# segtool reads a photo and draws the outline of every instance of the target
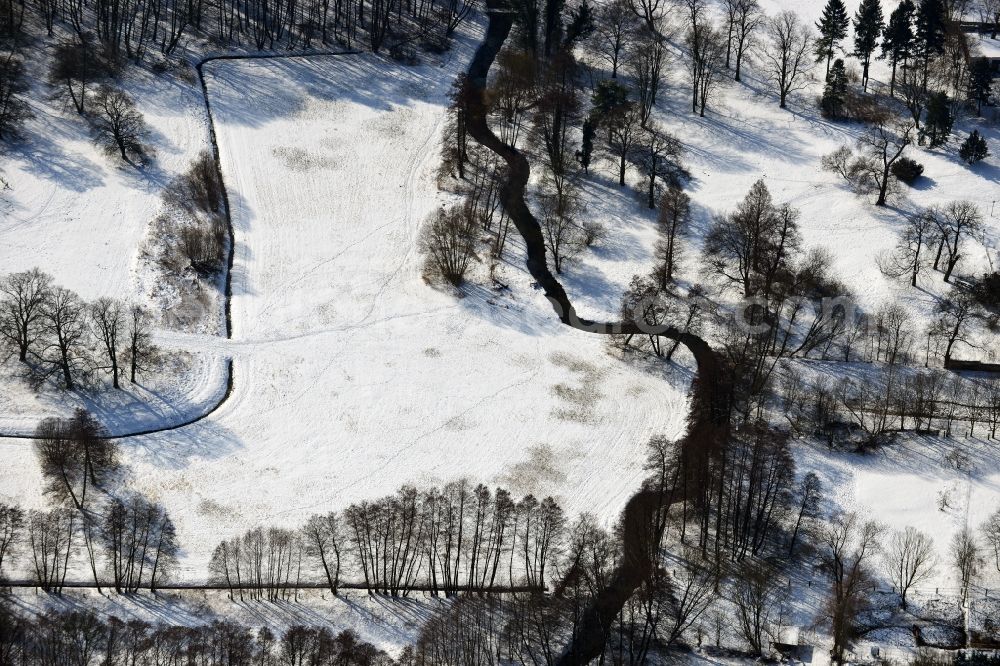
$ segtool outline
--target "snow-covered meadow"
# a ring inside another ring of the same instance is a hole
[[[122,441],[130,486],[165,504],[179,529],[182,580],[203,580],[214,544],[256,525],[297,526],[309,515],[393,491],[402,484],[426,485],[464,478],[508,487],[517,494],[555,495],[570,514],[589,510],[609,524],[640,482],[643,446],[653,434],[676,436],[683,430],[691,365],[639,365],[610,352],[603,338],[561,326],[525,271],[519,240],[512,237],[497,289],[483,276],[456,292],[426,282],[416,242],[422,221],[450,196],[439,192],[437,172],[449,85],[468,62],[478,34],[470,34],[443,57],[428,56],[415,68],[368,54],[212,62],[204,68],[235,229],[231,341],[216,335],[160,331],[160,345],[196,359],[183,380],[108,402],[54,393],[35,398],[10,376],[0,391],[0,425],[27,431],[39,417],[85,403],[113,424],[172,422],[214,403],[224,390],[224,359],[234,359],[233,395],[209,418],[182,429]],[[916,290],[882,275],[874,259],[893,246],[907,210],[957,199],[974,200],[985,213],[987,246],[970,252],[962,269],[970,274],[986,270],[1000,229],[998,156],[971,168],[957,160],[954,144],[975,126],[997,147],[996,125],[965,119],[944,149],[911,148],[909,154],[927,167],[923,181],[881,210],[818,168],[822,156],[856,139],[861,127],[821,119],[815,104],[819,84],[795,96],[785,111],[751,69],[744,83],[727,85],[703,119],[691,114],[683,67],[669,74],[655,117],[683,142],[696,224],[683,275],[688,283],[701,279],[697,258],[701,235],[714,214],[731,210],[760,177],[777,200],[799,208],[804,244],[831,250],[834,271],[870,310],[889,300],[902,302],[923,325],[946,287],[937,274]],[[109,165],[73,124],[78,120],[54,103],[36,103],[34,125],[47,139],[4,160],[2,167],[15,188],[0,221],[0,258],[6,271],[38,266],[88,298],[152,291],[141,251],[164,184],[208,144],[200,90],[194,83],[139,77],[128,84],[144,91],[143,110],[157,133],[157,172],[143,176]],[[825,508],[856,510],[894,527],[911,525],[934,535],[942,564],[926,587],[954,587],[946,552],[951,536],[966,525],[975,527],[1000,504],[1000,459],[995,441],[958,436],[954,441],[916,436],[883,453],[859,457],[800,442],[795,448],[798,472],[817,471],[830,494]],[[582,316],[613,320],[630,277],[651,267],[656,220],[633,188],[619,189],[610,163],[600,160],[581,187],[585,212],[612,232],[605,243],[584,253],[561,278]],[[0,497],[30,508],[44,505],[41,476],[28,441],[0,440]],[[784,1],[779,3],[814,21],[820,3]],[[969,464],[958,469],[945,458],[957,447],[966,452]],[[979,356],[993,359],[990,339]],[[884,81],[886,72],[879,64],[872,77]],[[376,637],[387,645],[407,637]],[[991,573],[981,582],[998,586]]]
[[[394,491],[399,485],[441,483],[464,477],[511,488],[516,494],[555,495],[569,512],[590,511],[610,522],[640,481],[643,444],[654,434],[678,435],[683,425],[689,369],[647,370],[610,356],[602,338],[561,326],[523,268],[520,251],[510,253],[504,279],[511,289],[497,292],[482,284],[454,293],[426,284],[415,242],[421,221],[441,203],[436,177],[445,99],[453,75],[464,63],[462,51],[445,61],[412,68],[369,55],[213,62],[205,68],[236,233],[236,255],[233,270],[233,339],[164,332],[163,344],[235,361],[234,391],[228,401],[209,418],[185,429],[123,441],[133,486],[168,506],[184,548],[179,578],[202,580],[215,543],[257,525],[296,526],[312,513],[345,507],[352,501]],[[30,506],[41,505],[40,478],[29,443],[4,441],[4,494]]]

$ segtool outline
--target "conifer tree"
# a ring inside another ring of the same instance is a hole
[[[917,10],[915,24],[916,50],[922,62],[923,71],[922,88],[926,91],[930,59],[944,52],[946,12],[943,0],[921,0]]]
[[[890,96],[894,95],[897,67],[900,63],[904,65],[913,54],[914,42],[914,36],[912,24],[915,8],[912,0],[902,0],[892,13],[882,41],[881,59],[889,59],[892,71],[890,83]]]
[[[953,120],[950,101],[946,92],[940,91],[931,94],[928,99],[924,126],[921,133],[928,138],[930,147],[936,147],[945,143],[952,130]]]
[[[862,76],[862,86],[866,91],[869,75],[869,68],[872,56],[884,28],[884,20],[880,0],[862,0],[854,18],[854,48],[853,55],[861,60],[863,69]]]
[[[821,109],[824,117],[837,118],[843,117],[843,107],[847,91],[847,76],[844,61],[838,57],[834,62],[827,79],[821,101]]]
[[[989,62],[986,58],[974,58],[970,64],[969,70],[968,91],[968,98],[977,104],[977,115],[981,115],[982,102],[988,102],[992,91],[993,76],[993,72]]]
[[[829,79],[831,61],[840,41],[846,37],[849,24],[849,18],[843,0],[828,0],[821,17],[816,25],[820,35],[816,40],[815,53],[818,63],[826,59],[826,75]]]
[[[970,164],[973,164],[985,158],[988,154],[988,148],[985,139],[979,134],[978,130],[974,130],[960,146],[959,155],[962,160]]]

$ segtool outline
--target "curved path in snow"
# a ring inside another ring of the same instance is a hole
[[[603,323],[580,319],[563,286],[548,268],[544,240],[540,226],[525,202],[524,195],[530,175],[530,166],[526,158],[515,148],[502,142],[490,129],[487,122],[486,84],[491,66],[511,31],[515,16],[504,4],[504,0],[486,0],[489,17],[487,32],[468,70],[471,98],[469,106],[468,130],[475,140],[505,160],[508,166],[508,177],[500,189],[505,209],[526,243],[528,270],[542,288],[562,323],[580,330],[600,334],[654,334],[678,341],[692,352],[699,371],[693,383],[688,429],[681,443],[682,457],[709,456],[724,444],[729,422],[730,391],[723,362],[702,338],[671,326],[652,328],[624,322]],[[662,510],[681,498],[663,496],[662,489],[644,487],[628,500],[622,514],[623,526],[622,560],[606,589],[597,595],[583,617],[574,639],[557,662],[560,666],[575,666],[588,663],[601,655],[614,619],[632,594],[657,567],[658,545],[663,531]]]

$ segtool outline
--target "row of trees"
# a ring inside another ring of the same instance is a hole
[[[347,629],[337,634],[322,626],[293,625],[277,633],[266,627],[255,628],[220,620],[197,626],[154,624],[139,620],[122,620],[114,616],[104,619],[88,611],[48,611],[31,618],[22,617],[3,602],[0,606],[0,651],[5,663],[29,666],[49,666],[53,664],[197,664],[204,666],[268,666],[308,664],[315,666],[385,666],[414,663],[407,655],[397,662]]]
[[[313,516],[298,530],[256,528],[239,537],[224,541],[215,548],[210,565],[210,580],[229,589],[231,596],[274,599],[287,597],[301,581],[325,582],[332,593],[337,594],[344,575],[363,580],[368,591],[406,597],[415,587],[449,595],[460,590],[485,592],[496,587],[523,586],[540,589],[552,581],[545,569],[564,541],[565,520],[561,509],[551,497],[539,500],[529,495],[516,502],[503,487],[493,491],[481,484],[474,487],[464,480],[423,491],[407,486],[392,495],[351,505],[343,511]]]
[[[74,389],[80,382],[105,372],[115,388],[120,388],[120,378],[127,376],[134,384],[139,374],[153,367],[159,354],[151,339],[153,320],[151,313],[141,306],[102,296],[91,304],[84,301],[74,292],[54,284],[51,276],[35,269],[0,277],[0,338],[8,357],[15,356],[37,381],[42,381],[54,375],[60,378],[65,389]]]
[[[162,506],[137,494],[117,490],[122,475],[117,442],[108,438],[101,424],[84,410],[78,409],[70,419],[50,418],[39,423],[33,443],[45,484],[44,492],[53,502],[53,509],[24,512],[17,507],[0,506],[0,578],[13,569],[13,557],[21,558],[20,571],[27,571],[38,586],[48,592],[60,593],[75,559],[83,550],[96,587],[100,590],[104,580],[119,593],[134,592],[141,588],[156,589],[157,583],[168,576],[175,562],[179,548],[173,523]]]
[[[169,56],[186,36],[204,36],[223,44],[250,44],[257,49],[308,48],[317,44],[342,43],[348,47],[366,45],[376,52],[388,46],[392,48],[419,41],[442,47],[472,11],[473,3],[460,0],[413,2],[397,0],[226,0],[217,3],[200,0],[101,0],[95,4],[74,0],[46,0],[31,3],[6,0],[0,8],[0,36],[17,36],[35,26],[43,26],[50,37],[58,24],[82,39],[93,33],[110,55],[141,61],[152,49]]]
[[[983,216],[977,205],[969,201],[954,201],[949,203],[916,210],[907,216],[894,250],[879,258],[879,264],[883,273],[891,277],[906,278],[914,288],[928,267],[942,272],[944,281],[948,282],[963,256],[968,256],[968,243],[983,243]]]

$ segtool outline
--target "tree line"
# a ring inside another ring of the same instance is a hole
[[[421,491],[406,485],[393,495],[353,504],[342,511],[313,515],[300,529],[257,528],[217,544],[209,565],[209,581],[229,589],[230,597],[274,600],[288,598],[302,582],[325,582],[331,593],[337,595],[344,577],[362,582],[368,592],[406,597],[415,589],[447,595],[463,592],[487,592],[500,588],[524,587],[542,590],[552,578],[546,569],[565,537],[565,519],[561,507],[550,497],[539,500],[530,494],[516,502],[507,490],[459,480],[439,488],[434,487]]]
[[[223,619],[195,626],[155,624],[136,619],[124,620],[114,616],[103,618],[87,610],[48,610],[27,618],[15,612],[5,600],[0,599],[0,660],[12,666],[51,666],[56,664],[189,664],[203,666],[268,666],[308,664],[316,666],[388,666],[411,663],[406,657],[398,662],[349,630],[335,633],[325,626],[292,625],[279,632],[266,627],[251,627]]]
[[[53,377],[68,391],[105,375],[115,389],[125,377],[134,384],[142,373],[152,370],[160,357],[151,337],[153,316],[144,306],[102,296],[89,304],[71,290],[55,284],[51,276],[36,268],[0,277],[0,341],[8,358],[16,357],[32,380],[39,383]]]
[[[151,51],[170,56],[185,39],[205,38],[224,45],[249,46],[258,50],[306,49],[329,44],[341,44],[349,48],[366,47],[377,53],[387,48],[395,54],[419,44],[444,49],[457,28],[471,13],[475,3],[459,0],[224,0],[217,2],[202,0],[101,0],[91,3],[74,0],[43,0],[39,2],[5,0],[0,7],[0,36],[19,38],[39,26],[51,37],[58,31],[72,35],[66,44],[80,46],[94,41],[106,57],[122,60],[143,61]]]
[[[155,591],[158,583],[168,578],[176,562],[179,546],[174,525],[164,507],[138,494],[120,489],[122,474],[119,447],[94,417],[82,409],[77,409],[70,418],[46,418],[37,427],[33,444],[45,484],[43,490],[53,505],[48,509],[34,509],[26,512],[15,506],[0,506],[0,579],[10,571],[15,557],[37,586],[46,592],[60,594],[74,565],[79,562],[81,550],[95,588],[100,591],[105,584],[119,593],[133,593],[142,588]]]

